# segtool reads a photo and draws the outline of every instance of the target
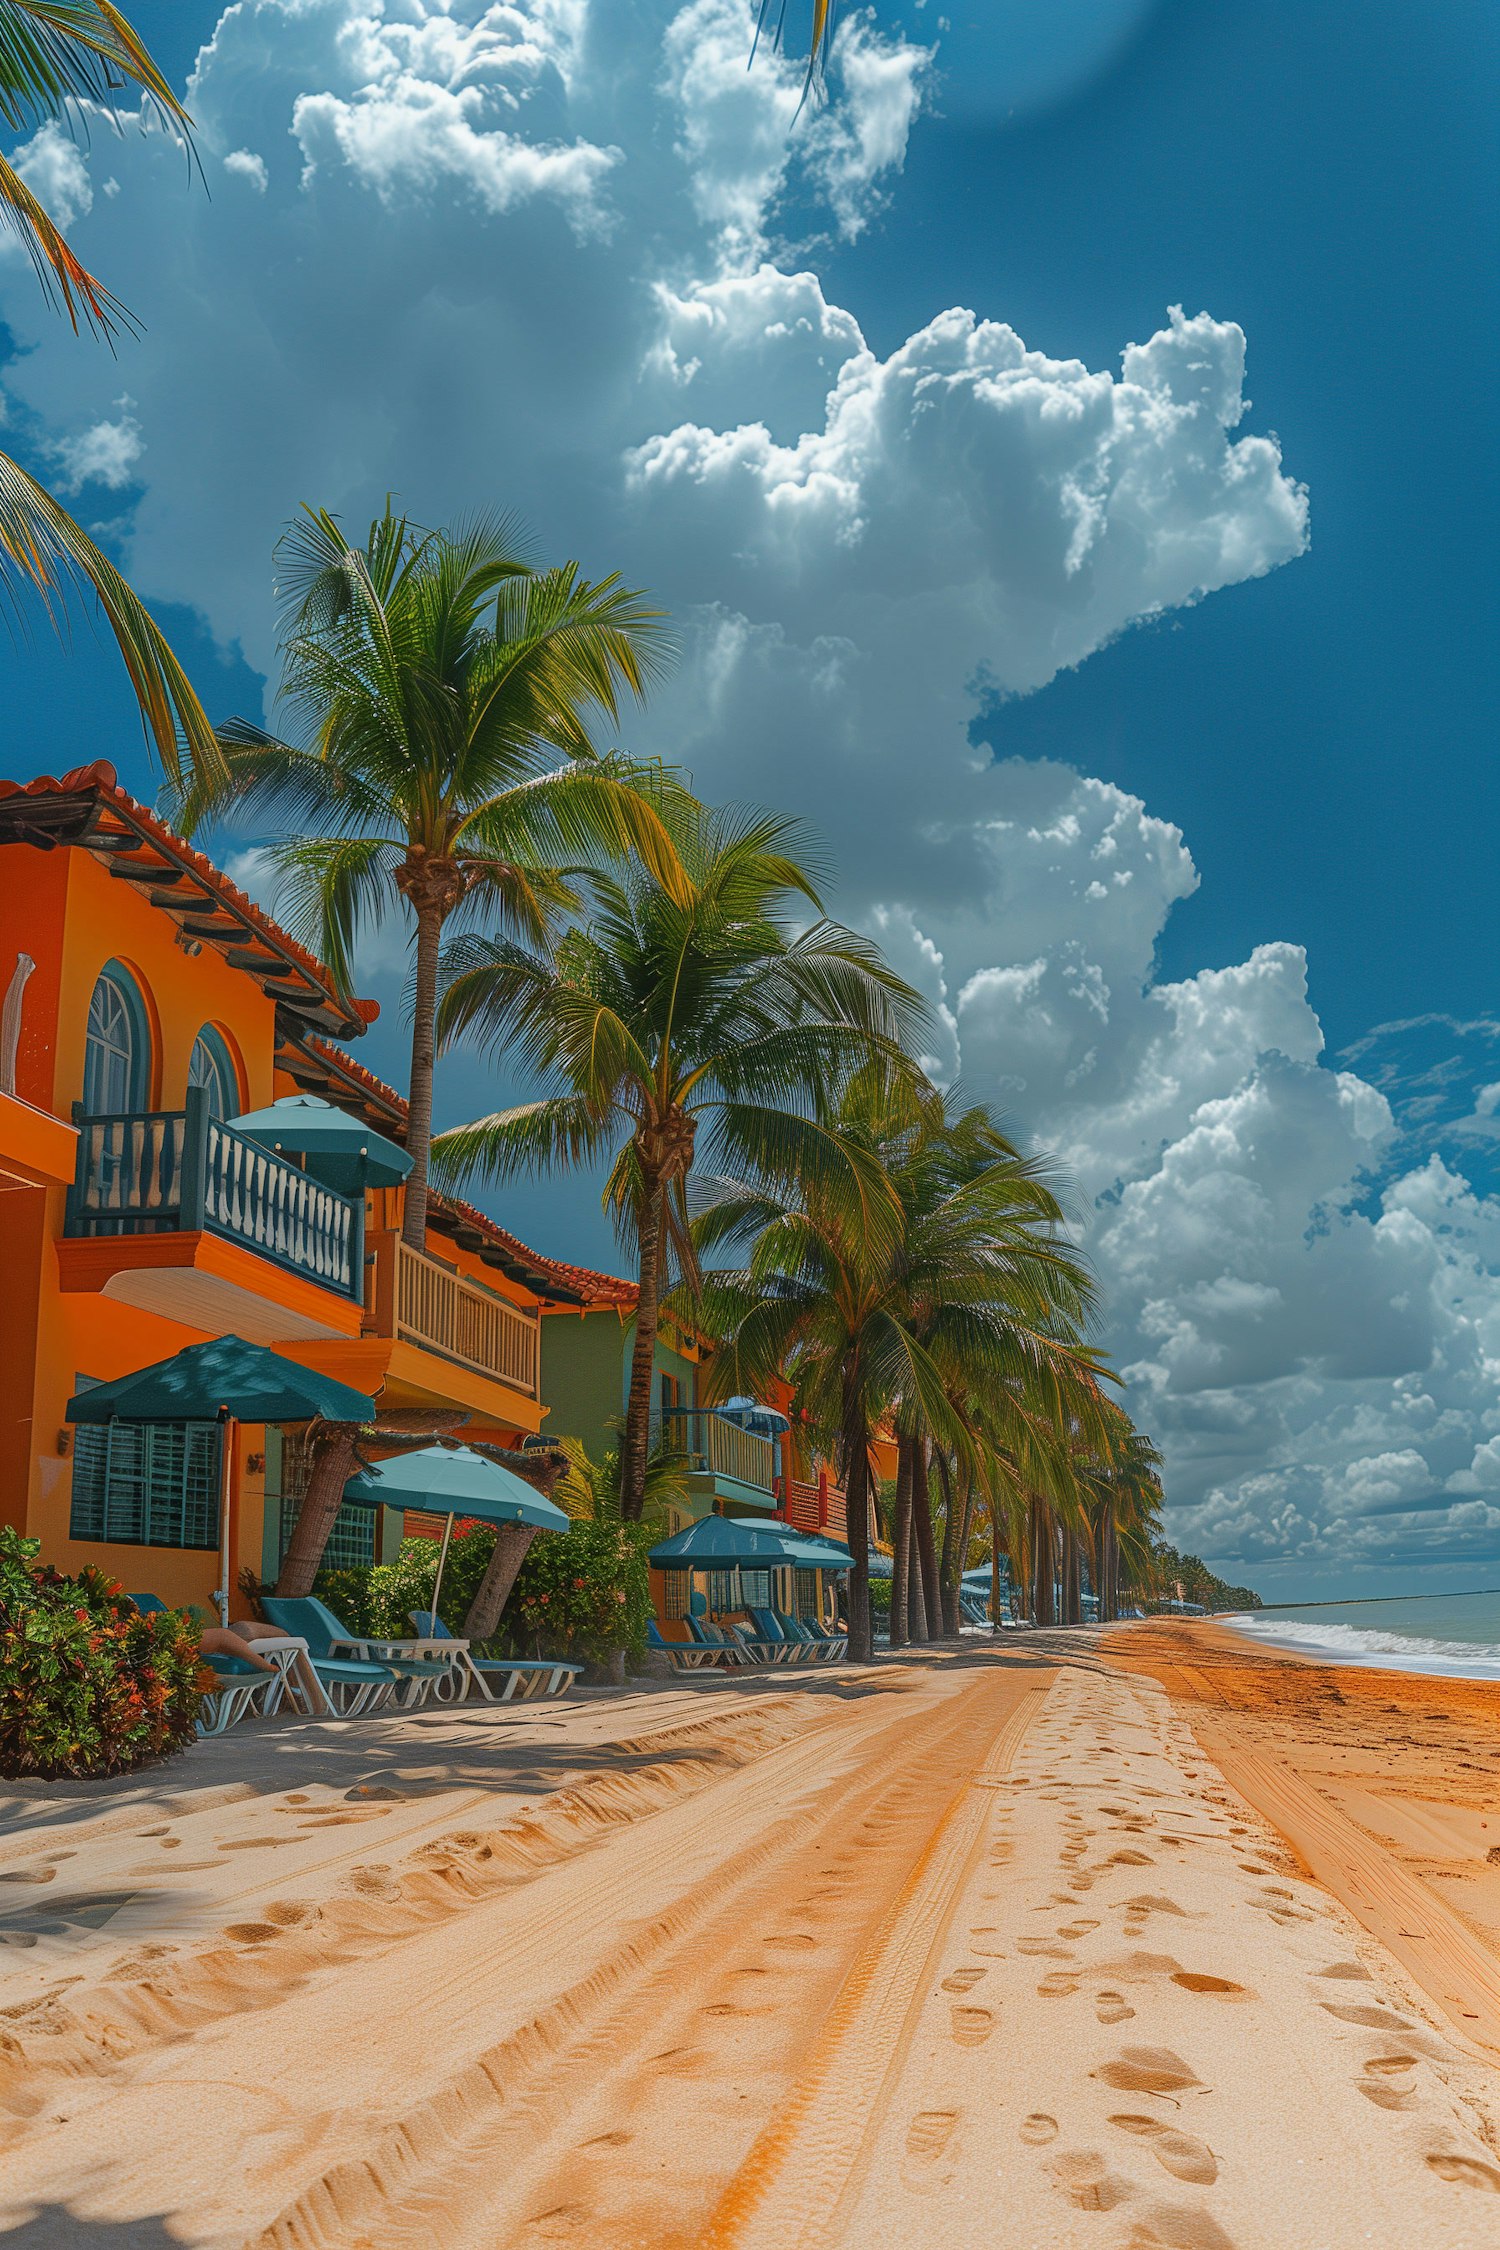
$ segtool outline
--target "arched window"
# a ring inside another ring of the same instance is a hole
[[[144,1005],[129,972],[117,961],[110,961],[100,973],[90,1001],[87,1026],[83,1100],[86,1113],[101,1115],[144,1110],[149,1084],[149,1032]]]
[[[195,1042],[189,1061],[188,1082],[191,1087],[202,1087],[207,1093],[210,1114],[219,1119],[231,1119],[241,1113],[238,1077],[225,1038],[213,1025],[204,1025]]]

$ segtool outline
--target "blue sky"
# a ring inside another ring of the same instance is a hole
[[[148,324],[117,362],[44,327],[21,266],[0,267],[10,443],[55,477],[100,457],[114,465],[74,497],[86,521],[112,523],[215,711],[251,708],[271,653],[268,552],[274,526],[305,496],[366,510],[392,482],[417,511],[519,502],[545,539],[663,589],[685,626],[683,668],[647,731],[717,791],[795,802],[834,838],[846,911],[875,927],[946,1008],[952,1045],[936,1058],[1064,1152],[1095,1206],[1092,1237],[1133,1409],[1168,1447],[1175,1532],[1270,1592],[1472,1583],[1500,1558],[1500,1215],[1495,1186],[1494,625],[1497,27],[1471,0],[1369,0],[1357,18],[1320,0],[1206,9],[1190,0],[1030,0],[884,9],[843,59],[823,137],[784,138],[774,68],[743,84],[736,0],[521,6],[536,52],[507,49],[478,0],[387,11],[420,29],[350,60],[344,0],[299,13],[257,0],[223,28],[197,90],[207,191],[151,150],[93,137],[84,186],[54,149],[33,160],[78,213],[78,244]],[[8,660],[8,764],[30,772],[103,752],[148,785],[121,679],[85,627],[63,659],[40,630]],[[956,307],[1004,324],[1044,361],[1042,422],[983,420],[1009,346],[934,327]],[[1249,409],[1186,454],[1147,430],[1138,402],[1235,393],[1238,345],[1245,334]],[[544,1190],[505,1215],[552,1249],[603,1259],[609,1250],[575,1194]],[[135,18],[180,79],[219,10],[153,0]],[[1038,507],[1098,511],[1086,568],[1055,573]],[[822,395],[861,340],[881,374],[826,422]],[[400,1070],[393,946],[369,966],[392,1003],[366,1059]],[[1114,422],[1057,470],[1047,412]],[[498,1098],[469,1064],[447,1082],[450,1115]],[[994,755],[987,777],[958,779],[963,741]],[[1107,396],[1058,370],[1075,361],[1116,383]],[[493,108],[454,90],[500,83]]]

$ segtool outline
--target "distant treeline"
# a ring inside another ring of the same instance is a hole
[[[1214,1610],[1254,1610],[1263,1606],[1260,1595],[1248,1587],[1231,1585],[1210,1571],[1199,1556],[1180,1554],[1170,1543],[1153,1541],[1148,1565],[1134,1576],[1130,1591],[1142,1604],[1180,1599]]]

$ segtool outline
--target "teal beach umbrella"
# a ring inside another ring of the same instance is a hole
[[[323,1184],[345,1195],[361,1195],[366,1188],[397,1186],[408,1177],[413,1160],[406,1150],[330,1103],[313,1096],[299,1095],[280,1099],[268,1107],[230,1120],[236,1133],[278,1153],[301,1157],[309,1174]]]

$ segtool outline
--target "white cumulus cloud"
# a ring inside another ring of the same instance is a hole
[[[248,192],[204,197],[160,133],[110,142],[111,196],[91,197],[88,153],[44,131],[23,152],[38,192],[87,224],[89,261],[147,323],[120,353],[134,404],[110,403],[120,372],[64,344],[14,260],[0,274],[0,308],[26,348],[6,376],[75,478],[141,482],[128,559],[145,593],[191,603],[267,670],[275,655],[270,549],[299,501],[332,505],[357,529],[390,489],[424,522],[489,504],[519,508],[542,549],[651,587],[680,626],[678,675],[628,739],[685,765],[705,792],[800,811],[839,851],[838,908],[867,924],[935,1003],[931,1067],[998,1103],[1074,1169],[1129,1401],[1167,1449],[1175,1529],[1219,1559],[1302,1566],[1471,1552],[1492,1483],[1500,1217],[1460,1169],[1399,1144],[1387,1095],[1356,1073],[1329,1068],[1297,933],[1269,931],[1247,959],[1160,980],[1157,941],[1199,876],[1171,809],[1054,762],[992,761],[970,730],[994,697],[1035,692],[1123,631],[1294,561],[1309,542],[1308,494],[1245,407],[1246,339],[1227,306],[1172,310],[1107,366],[1036,351],[991,306],[933,306],[908,338],[878,350],[820,277],[822,246],[871,224],[919,131],[929,54],[864,13],[846,19],[834,56],[837,100],[796,120],[800,71],[767,51],[749,71],[750,0],[240,0],[224,12],[188,89],[202,144]],[[401,954],[393,924],[368,957],[389,1002],[374,1061],[399,1071]],[[448,1117],[494,1099],[480,1064],[454,1062],[443,1079]]]

